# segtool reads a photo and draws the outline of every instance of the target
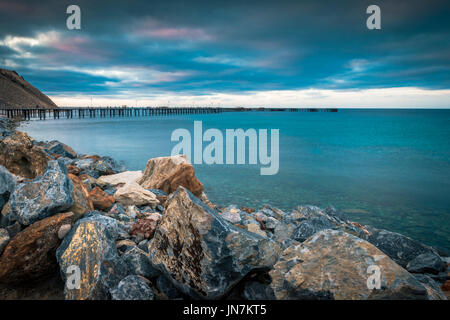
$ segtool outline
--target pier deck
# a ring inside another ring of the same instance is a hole
[[[224,108],[202,107],[191,108],[179,107],[108,107],[86,108],[74,108],[63,107],[51,109],[27,108],[0,108],[0,115],[10,118],[19,118],[27,120],[36,119],[43,120],[47,119],[74,118],[117,117],[139,117],[165,115],[196,114],[206,114],[228,112],[244,112],[259,111],[282,112],[337,112],[338,109],[324,108],[325,109],[309,108]]]

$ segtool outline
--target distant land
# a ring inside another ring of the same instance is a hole
[[[47,96],[28,82],[15,71],[0,68],[0,108],[11,108],[15,109],[22,108],[57,108],[58,106]]]

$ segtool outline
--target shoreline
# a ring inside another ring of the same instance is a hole
[[[36,142],[23,133],[15,132],[16,127],[8,121],[0,121],[0,164],[7,168],[0,173],[8,184],[0,194],[3,198],[1,228],[3,236],[0,241],[0,265],[7,271],[0,272],[0,282],[12,284],[44,278],[50,270],[59,271],[64,282],[68,277],[65,271],[70,265],[83,265],[82,261],[94,261],[90,268],[82,270],[81,289],[65,289],[65,299],[173,299],[177,298],[216,299],[235,297],[242,299],[445,299],[440,287],[449,290],[448,255],[400,234],[370,227],[348,220],[344,213],[330,207],[323,209],[312,206],[298,206],[289,213],[267,205],[258,209],[233,206],[218,209],[208,199],[190,164],[182,157],[165,157],[150,159],[144,171],[128,171],[112,158],[93,155],[79,155],[68,146],[56,141]],[[381,288],[368,288],[368,268],[379,264],[389,277],[381,275]],[[341,263],[329,270],[321,269],[330,255]],[[40,243],[42,238],[47,240],[34,252],[24,244],[25,239],[33,239],[33,245]],[[329,275],[337,288],[320,278],[319,269]],[[358,285],[350,288],[345,282],[349,274],[353,274]],[[392,279],[402,282],[400,290],[393,286]],[[305,277],[304,283],[297,284],[296,277]],[[37,262],[47,267],[43,270],[32,264]],[[24,257],[35,259],[24,266]],[[99,245],[107,250],[107,257],[99,249]],[[91,270],[105,271],[101,276]],[[36,191],[47,190],[36,197]],[[292,259],[298,262],[291,266]],[[230,261],[221,264],[216,261]]]

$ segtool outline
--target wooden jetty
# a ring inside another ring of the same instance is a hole
[[[0,115],[9,118],[19,118],[27,120],[36,119],[42,120],[49,119],[56,119],[65,118],[69,119],[76,118],[94,118],[98,117],[102,118],[107,117],[141,117],[148,116],[171,115],[196,114],[212,114],[226,112],[244,112],[259,111],[282,112],[337,112],[338,109],[327,108],[323,109],[311,108],[247,108],[240,107],[230,108],[200,107],[189,108],[187,107],[108,107],[86,108],[61,107],[50,109],[28,108],[0,108]]]

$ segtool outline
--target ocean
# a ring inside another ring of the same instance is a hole
[[[334,206],[344,211],[351,220],[404,234],[429,245],[450,249],[450,110],[341,109],[335,113],[319,112],[315,113],[299,112],[229,112],[218,114],[141,117],[66,119],[23,122],[20,129],[38,140],[59,140],[67,144],[80,153],[107,155],[124,162],[128,170],[143,170],[149,158],[169,155],[176,142],[171,142],[171,134],[175,129],[186,128],[192,132],[194,121],[202,121],[203,129],[216,128],[223,132],[227,129],[279,129],[279,172],[275,175],[260,175],[260,165],[194,165],[197,177],[203,182],[207,194],[211,201],[222,207],[231,204],[259,208],[267,203],[288,211],[298,205]]]

